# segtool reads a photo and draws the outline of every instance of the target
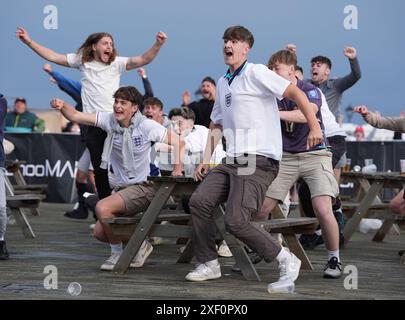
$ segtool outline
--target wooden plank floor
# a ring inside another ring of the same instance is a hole
[[[277,271],[276,263],[267,264],[262,262],[258,266],[258,271],[264,282],[249,282],[244,280],[240,274],[231,272],[233,258],[221,258],[223,278],[217,280],[200,283],[185,282],[184,277],[193,265],[175,264],[180,246],[172,244],[163,244],[156,247],[142,269],[131,269],[124,275],[116,275],[98,270],[100,266],[109,254],[108,246],[97,241],[92,237],[88,226],[93,220],[79,221],[72,221],[63,217],[63,212],[72,206],[43,203],[41,207],[41,217],[28,216],[37,237],[32,240],[24,239],[18,226],[9,224],[7,232],[7,243],[12,258],[7,261],[0,261],[0,299],[387,299],[405,299],[405,265],[400,265],[398,251],[405,248],[405,232],[400,236],[388,236],[383,243],[371,242],[372,235],[356,233],[346,249],[340,252],[345,265],[355,265],[358,271],[358,290],[348,290],[344,289],[344,277],[338,280],[322,279],[322,271],[326,258],[324,246],[308,252],[316,271],[302,271],[296,283],[296,293],[271,295],[266,290],[267,283],[277,280]],[[44,289],[44,268],[50,265],[56,266],[58,273],[58,289]],[[80,283],[82,290],[79,296],[71,296],[67,291],[69,284],[74,282]]]

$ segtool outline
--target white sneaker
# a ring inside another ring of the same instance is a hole
[[[332,257],[327,263],[324,269],[324,277],[327,278],[331,278],[336,279],[341,277],[342,271],[342,265],[340,261],[338,261],[337,257]]]
[[[185,279],[189,281],[202,281],[220,278],[221,276],[220,264],[219,264],[217,259],[201,264],[200,264],[192,271],[186,275]]]
[[[95,224],[90,224],[89,227],[90,230],[94,230],[95,229],[95,225],[97,224],[93,223]]]
[[[114,253],[107,259],[103,265],[101,265],[100,269],[104,271],[111,271],[114,267],[115,265],[118,261],[120,257],[121,253],[121,252],[117,253]]]
[[[294,281],[298,278],[301,265],[301,260],[296,257],[293,253],[290,253],[288,258],[284,260],[279,263],[280,276],[278,281],[268,285],[268,292],[271,293],[290,292],[291,288],[294,289]]]
[[[221,257],[232,257],[233,255],[231,251],[225,241],[222,241],[222,242],[220,246],[217,251],[218,255]]]
[[[132,261],[130,265],[130,267],[137,268],[139,268],[143,266],[146,260],[153,250],[153,247],[146,239],[142,244],[136,255]]]

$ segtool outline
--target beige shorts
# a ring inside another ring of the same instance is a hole
[[[146,211],[154,196],[157,190],[153,183],[154,182],[143,182],[132,185],[118,188],[115,192],[120,195],[124,202],[126,207],[125,216],[132,216],[140,212]]]
[[[332,169],[332,153],[326,150],[317,150],[319,151],[314,151],[295,154],[284,152],[280,164],[280,169],[276,178],[267,190],[266,196],[280,201],[284,200],[290,189],[299,178],[303,178],[308,185],[311,193],[311,198],[319,196],[330,196],[335,199],[339,192],[339,188]]]

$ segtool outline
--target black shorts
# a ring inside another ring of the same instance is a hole
[[[331,136],[333,137],[328,137],[327,139],[331,148],[332,156],[332,167],[334,168],[346,151],[346,142],[345,137],[341,136]]]

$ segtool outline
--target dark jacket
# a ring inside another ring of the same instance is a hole
[[[4,131],[4,120],[7,113],[7,102],[3,95],[1,93],[0,95],[0,167],[3,168],[5,167],[5,154],[3,145]]]

